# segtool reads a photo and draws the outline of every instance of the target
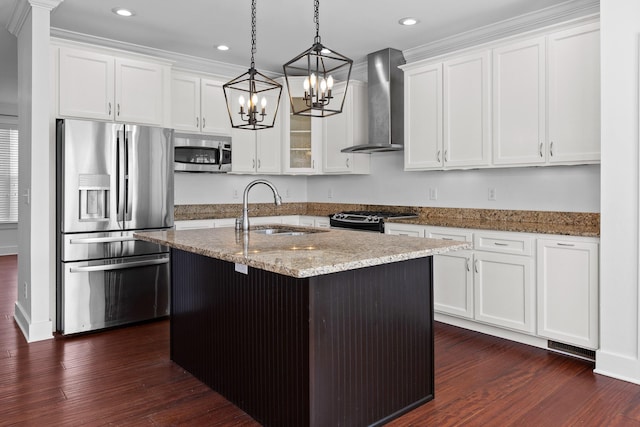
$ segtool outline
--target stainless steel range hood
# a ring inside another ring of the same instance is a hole
[[[401,51],[395,49],[387,48],[368,55],[368,125],[369,143],[365,144],[352,146],[341,150],[342,152],[365,153],[396,151],[403,150],[404,130],[403,71],[397,67],[406,63]]]

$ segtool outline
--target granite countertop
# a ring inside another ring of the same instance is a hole
[[[210,257],[246,265],[256,268],[298,278],[310,277],[371,266],[425,257],[461,249],[471,249],[471,243],[447,241],[346,230],[306,227],[292,227],[279,225],[258,225],[247,233],[238,232],[233,228],[220,228],[185,230],[172,230],[135,233],[135,238]],[[261,234],[257,231],[266,228],[283,228],[308,231],[305,235],[269,235]]]
[[[281,206],[275,206],[271,203],[250,204],[250,216],[298,215],[327,216],[335,212],[364,210],[373,211],[410,212],[418,216],[414,219],[394,220],[390,222],[431,226],[534,233],[590,237],[600,237],[600,213],[577,212],[531,211],[487,209],[423,207],[332,203],[309,203],[285,203]],[[175,220],[231,218],[241,215],[241,204],[220,204],[218,205],[179,205],[175,207]]]

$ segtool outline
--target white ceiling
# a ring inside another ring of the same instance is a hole
[[[248,67],[250,54],[250,0],[65,0],[52,12],[51,26],[62,30],[75,32]],[[368,53],[388,47],[404,50],[416,47],[457,34],[562,3],[567,0],[396,0],[392,1],[372,0],[321,0],[320,5],[320,34],[324,45],[353,59],[355,63],[363,62]],[[311,46],[315,32],[312,0],[257,0],[257,40],[256,67],[262,71],[282,72],[282,64]],[[0,25],[6,26],[15,2],[21,0],[0,0]],[[0,57],[5,58],[3,50],[16,51],[5,39],[12,36],[2,27],[0,32]],[[123,18],[115,15],[111,9],[117,6],[124,6],[136,12],[132,18]],[[420,24],[410,27],[398,25],[398,19],[411,16],[420,20]],[[1,74],[0,97],[8,81],[5,74]],[[230,51],[220,52],[214,48],[221,43],[230,46]]]

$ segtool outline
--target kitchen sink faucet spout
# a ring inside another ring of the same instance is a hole
[[[247,185],[244,191],[243,198],[243,207],[241,221],[241,226],[243,231],[246,232],[249,230],[248,205],[248,198],[249,190],[254,186],[258,184],[262,184],[266,185],[273,191],[274,197],[274,202],[276,206],[281,206],[282,200],[276,188],[272,183],[267,180],[262,179],[258,179],[251,182]]]

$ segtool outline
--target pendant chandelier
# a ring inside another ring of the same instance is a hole
[[[270,128],[274,126],[283,86],[256,70],[254,58],[256,51],[256,0],[252,0],[251,7],[251,63],[248,71],[223,85],[224,94],[232,127],[242,129],[257,130]]]
[[[314,0],[314,21],[316,28],[316,34],[311,47],[283,65],[291,106],[292,114],[316,117],[327,117],[341,112],[345,97],[353,61],[346,57],[322,45],[319,33],[319,0]],[[344,78],[344,91],[340,91],[337,97],[334,88],[340,78]],[[301,99],[302,102],[294,102],[294,99]]]

